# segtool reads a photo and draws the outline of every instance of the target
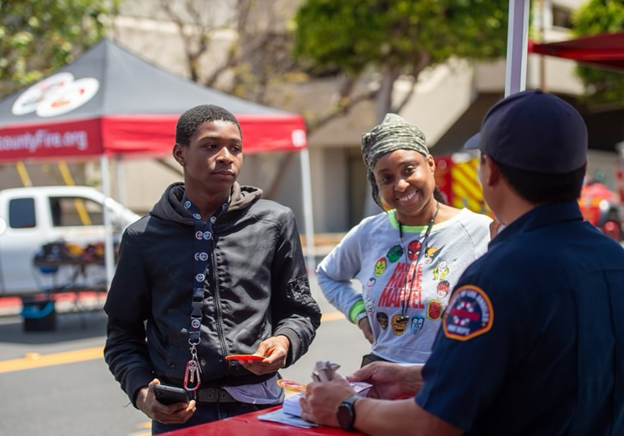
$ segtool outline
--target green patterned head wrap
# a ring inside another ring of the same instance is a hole
[[[372,188],[373,198],[378,205],[383,208],[379,194],[379,189],[375,180],[373,172],[374,167],[380,158],[388,153],[398,150],[412,150],[421,153],[424,157],[429,157],[429,151],[427,147],[425,135],[415,126],[407,122],[401,117],[395,114],[389,113],[385,117],[382,123],[374,127],[368,132],[363,134],[361,148],[363,159],[367,167],[367,176]]]

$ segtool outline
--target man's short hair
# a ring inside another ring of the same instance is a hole
[[[190,145],[190,139],[200,126],[206,122],[223,121],[232,123],[236,125],[242,138],[242,131],[239,123],[236,117],[229,111],[219,106],[213,105],[201,105],[192,108],[182,114],[177,122],[176,129],[176,143],[185,146]]]
[[[524,170],[501,163],[490,157],[495,162],[499,169],[502,177],[506,180],[509,186],[523,199],[534,205],[578,200],[580,196],[586,169],[585,165],[573,171],[559,174],[548,174],[540,173]]]

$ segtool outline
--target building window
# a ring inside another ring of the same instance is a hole
[[[557,27],[571,29],[572,27],[572,23],[571,19],[572,15],[572,11],[568,9],[558,6],[553,5],[552,9],[553,23],[553,27]]]

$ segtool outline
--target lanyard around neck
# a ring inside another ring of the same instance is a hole
[[[436,202],[436,209],[426,229],[425,234],[420,242],[420,250],[415,261],[412,263],[408,264],[407,252],[403,242],[403,236],[402,225],[399,220],[399,230],[401,243],[405,256],[406,261],[405,282],[405,289],[408,293],[407,298],[404,297],[401,303],[402,305],[402,309],[401,313],[403,318],[407,317],[407,310],[410,304],[412,292],[412,287],[414,279],[418,272],[418,266],[427,248],[427,244],[429,236],[439,211],[440,206],[439,202]],[[408,279],[409,273],[412,268],[411,268],[415,263],[415,267],[412,276]]]
[[[185,193],[182,201],[183,205],[193,216],[195,229],[194,238],[194,270],[195,274],[193,279],[192,308],[188,342],[190,346],[191,357],[186,366],[184,380],[184,387],[188,392],[196,391],[201,386],[201,367],[197,352],[197,347],[200,342],[200,333],[204,300],[204,290],[210,290],[210,281],[208,277],[210,273],[210,264],[213,248],[213,226],[216,222],[220,214],[228,208],[229,200],[218,209],[210,219],[204,222],[198,208],[187,198]]]

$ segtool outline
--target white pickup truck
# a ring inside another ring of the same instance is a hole
[[[44,292],[57,291],[66,287],[102,288],[106,282],[106,269],[102,262],[81,262],[80,251],[85,247],[99,247],[100,252],[105,239],[103,211],[106,206],[110,212],[114,241],[118,243],[122,231],[130,224],[141,217],[94,188],[83,186],[45,186],[0,190],[0,296],[28,296]],[[57,251],[73,247],[72,254],[78,261],[59,262],[59,265],[42,265],[35,262],[36,257],[45,261],[45,248]]]

